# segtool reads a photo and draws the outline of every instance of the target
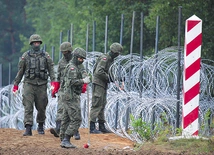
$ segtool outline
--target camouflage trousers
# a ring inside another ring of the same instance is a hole
[[[63,97],[61,93],[59,93],[58,100],[57,108],[57,112],[55,121],[58,122],[56,121],[61,121],[62,120],[63,108],[63,101],[64,103]]]
[[[48,103],[47,90],[47,86],[46,84],[42,85],[33,85],[28,83],[24,83],[23,87],[23,91],[22,93],[23,98],[22,102],[24,106],[24,125],[29,124],[29,125],[33,125],[33,116],[34,104],[37,111],[37,115],[36,119],[37,123],[44,123],[46,118],[46,108]]]
[[[90,114],[90,121],[95,122],[98,118],[98,122],[103,122],[104,124],[105,120],[104,115],[105,106],[107,102],[106,100],[107,94],[107,90],[101,86],[97,85],[98,84],[93,84],[92,97],[92,104]]]
[[[81,124],[82,120],[81,114],[80,97],[79,95],[74,94],[72,99],[67,100],[65,99],[63,103],[63,111],[61,123],[60,134],[60,139],[63,139],[65,135],[68,135],[73,136],[78,130]]]

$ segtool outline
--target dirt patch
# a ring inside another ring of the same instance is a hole
[[[0,154],[41,154],[52,155],[57,154],[55,155],[62,154],[74,154],[72,155],[81,154],[101,154],[109,152],[111,155],[111,152],[117,151],[121,151],[121,153],[125,151],[131,151],[133,148],[133,142],[127,139],[118,136],[112,133],[110,134],[99,134],[101,135],[90,134],[90,142],[89,139],[88,130],[86,129],[80,129],[81,140],[77,140],[71,139],[71,143],[72,143],[78,147],[75,149],[69,149],[61,148],[60,145],[60,139],[55,137],[51,134],[50,135],[49,129],[45,130],[45,135],[39,135],[36,130],[33,130],[33,136],[21,136],[24,132],[24,130],[9,129],[5,128],[1,128],[0,131]],[[89,141],[90,145],[88,149],[84,148],[83,147],[84,144],[88,143]]]
[[[0,128],[0,155],[8,155],[6,154],[15,155],[39,155],[43,154],[48,155],[70,155],[68,154],[75,155],[141,155],[139,154],[148,155],[171,155],[186,154],[184,153],[176,153],[172,151],[165,149],[164,148],[161,150],[153,146],[152,145],[146,148],[142,148],[136,151],[134,148],[135,143],[127,139],[118,136],[113,133],[107,134],[90,134],[90,141],[89,140],[88,129],[80,129],[81,140],[77,140],[71,139],[71,143],[72,143],[78,147],[75,149],[66,149],[60,147],[60,139],[53,136],[49,131],[49,129],[45,130],[45,135],[39,135],[34,129],[33,136],[22,136],[25,130],[20,130],[4,128]],[[84,143],[85,144],[91,142],[89,148],[83,148]]]

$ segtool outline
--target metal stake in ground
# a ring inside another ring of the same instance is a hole
[[[89,88],[87,85],[86,91],[87,95],[87,99],[88,111],[88,143],[83,145],[84,148],[88,148],[90,145],[90,111],[89,96]],[[88,40],[89,30],[89,26],[87,23],[86,41],[86,52],[88,52]],[[86,71],[88,74],[88,61],[86,64]],[[87,54],[86,55],[87,57]]]

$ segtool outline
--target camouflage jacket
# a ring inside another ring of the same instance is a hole
[[[63,92],[62,86],[61,85],[63,84],[64,76],[64,70],[66,66],[68,63],[68,61],[63,57],[59,60],[58,65],[57,72],[56,81],[60,82],[60,87],[58,92],[59,94]]]
[[[63,84],[64,90],[64,94],[66,98],[72,99],[74,96],[74,94],[79,95],[81,94],[82,90],[83,80],[81,79],[83,79],[81,71],[80,66],[76,66],[71,60],[68,65],[65,67],[64,74],[65,75],[64,78],[64,86]]]
[[[64,76],[65,71],[64,71],[66,67],[69,63],[63,56],[58,63],[57,74],[56,80],[59,82],[60,82],[60,88],[58,92],[60,94],[64,93],[63,92],[64,86],[64,80],[65,74]],[[80,71],[82,75],[82,78],[86,77],[87,75],[86,71],[83,65],[84,64],[82,64],[78,66]]]
[[[35,52],[32,50],[25,52],[19,62],[18,67],[18,72],[16,76],[14,81],[14,85],[18,85],[21,81],[24,75],[24,82],[36,85],[40,85],[47,84],[48,78],[49,76],[51,80],[51,81],[55,81],[54,66],[54,64],[48,53],[44,51],[36,52]]]
[[[101,54],[103,55],[99,56],[94,67],[93,74],[92,84],[93,83],[99,85],[105,88],[106,89],[107,87],[108,82],[109,84],[109,74],[108,76],[110,66],[111,66],[114,61],[109,54]]]

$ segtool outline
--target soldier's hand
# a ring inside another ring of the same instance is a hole
[[[12,89],[14,95],[16,95],[18,91],[18,85],[14,85],[13,87],[13,91]]]
[[[89,84],[85,83],[84,83],[82,87],[82,93],[85,93],[87,89],[87,85]]]
[[[57,93],[60,87],[60,82],[56,82],[54,81],[52,82],[51,83],[51,87],[52,93],[51,93],[53,98],[57,97],[56,96],[55,94]]]
[[[83,83],[90,83],[90,81],[91,81],[89,76],[87,76],[83,79]]]

